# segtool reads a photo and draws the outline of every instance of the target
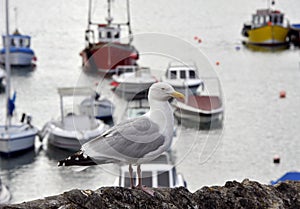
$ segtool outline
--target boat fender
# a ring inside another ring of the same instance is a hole
[[[21,119],[20,122],[23,123],[24,123],[26,115],[26,113],[22,113]]]
[[[26,120],[27,124],[31,126],[32,117],[29,115],[26,117]]]

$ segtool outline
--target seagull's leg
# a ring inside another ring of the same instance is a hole
[[[141,170],[140,165],[137,165],[137,171],[138,179],[138,183],[137,187],[142,188],[142,181]]]
[[[138,184],[137,187],[138,188],[147,193],[151,195],[152,196],[154,196],[154,191],[142,185],[142,181],[141,168],[139,164],[137,166]]]
[[[129,164],[129,168],[130,180],[130,187],[133,188],[134,188],[133,175],[133,169],[131,164]]]

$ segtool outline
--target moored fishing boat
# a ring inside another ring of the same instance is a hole
[[[200,85],[203,85],[203,82],[199,77],[197,68],[195,64],[190,64],[178,63],[170,62],[167,68],[165,75],[162,76],[162,81],[168,83],[174,87],[174,89],[182,93],[185,93],[186,86],[192,93],[196,93],[196,92]]]
[[[252,19],[250,23],[245,23],[242,30],[242,35],[247,38],[242,42],[246,45],[254,46],[271,47],[288,46],[289,44],[288,36],[289,28],[289,22],[281,11],[272,9],[270,5],[268,9],[258,9],[255,14],[252,15]],[[272,0],[272,5],[274,5],[276,1]]]
[[[167,187],[171,188],[178,187],[187,187],[187,184],[182,174],[178,173],[174,164],[170,161],[170,157],[168,153],[164,153],[149,163],[143,164],[142,168],[143,184],[147,187]],[[114,186],[130,187],[130,181],[128,169],[128,166],[120,166],[120,176],[115,179]],[[134,171],[134,185],[136,182],[136,174]]]
[[[6,34],[5,45],[5,58],[6,80],[6,86],[5,90],[6,94],[6,115],[5,124],[0,125],[0,154],[8,156],[18,153],[26,151],[34,147],[34,143],[38,130],[31,125],[31,117],[27,116],[25,119],[25,114],[22,115],[21,123],[13,124],[11,120],[12,119],[15,107],[16,91],[11,98],[11,96],[10,67],[10,36],[8,35],[9,31],[9,19],[8,0],[6,2]]]
[[[135,66],[136,65],[132,66],[118,66],[116,70],[116,75],[115,73],[112,77],[113,81],[111,84],[114,88],[113,89],[115,93],[121,97],[127,99],[125,100],[138,99],[142,99],[147,98],[148,94],[148,91],[151,85],[157,82],[157,80],[154,75],[151,74],[150,68]]]
[[[83,110],[75,104],[71,107],[71,111],[66,112],[67,108],[64,104],[63,97],[72,97],[74,103],[74,98],[75,96],[79,97],[84,96],[84,97],[93,95],[93,90],[87,87],[78,87],[76,88],[58,88],[58,92],[60,96],[60,107],[61,114],[60,119],[52,120],[46,124],[41,132],[42,137],[48,137],[48,144],[52,145],[59,148],[71,150],[76,150],[80,149],[81,145],[86,142],[100,135],[108,129],[108,125],[104,124],[102,121],[95,119],[93,113],[92,106],[90,106],[90,112],[85,109]]]
[[[138,52],[132,44],[133,39],[132,34],[131,28],[130,15],[129,0],[127,0],[127,22],[123,23],[117,23],[113,22],[113,18],[111,14],[111,0],[108,0],[108,7],[107,11],[108,15],[106,19],[106,23],[98,23],[92,22],[91,17],[91,0],[89,0],[89,6],[88,27],[85,32],[86,46],[80,53],[82,60],[84,68],[89,70],[93,69],[102,72],[106,73],[110,73],[114,72],[116,67],[120,65],[135,65],[138,58],[139,57]],[[121,39],[121,33],[123,28],[127,28],[128,34],[128,40]]]
[[[203,78],[205,88],[198,89],[202,91],[192,94],[188,94],[188,90],[186,90],[185,99],[176,100],[171,103],[174,108],[175,108],[174,113],[175,117],[178,121],[184,125],[188,126],[197,127],[203,129],[209,129],[215,127],[220,127],[222,124],[224,111],[220,86],[218,79],[214,78],[209,78],[205,77],[207,78]],[[210,83],[210,87],[207,86],[208,83]]]

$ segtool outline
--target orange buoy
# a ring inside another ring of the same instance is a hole
[[[218,60],[216,63],[217,66],[221,64],[220,63]]]
[[[198,42],[199,43],[203,42],[202,41],[199,37]]]
[[[280,91],[279,97],[281,98],[285,98],[286,96],[286,92],[284,91]]]

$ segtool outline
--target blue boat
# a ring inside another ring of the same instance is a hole
[[[298,46],[299,48],[300,44],[300,23],[296,24],[291,24],[290,28],[289,35],[290,42],[296,46]]]
[[[28,35],[21,35],[17,29],[14,33],[8,36],[4,35],[2,37],[3,43],[3,47],[0,51],[0,62],[1,64],[5,64],[5,41],[9,36],[10,48],[10,55],[9,53],[10,64],[13,66],[27,66],[34,65],[36,60],[35,54],[33,50],[30,47],[31,41],[31,37]]]
[[[274,181],[271,181],[271,185],[274,185],[280,182],[287,181],[287,180],[296,181],[300,181],[300,172],[287,172],[287,173],[283,175],[283,176],[278,179]]]

